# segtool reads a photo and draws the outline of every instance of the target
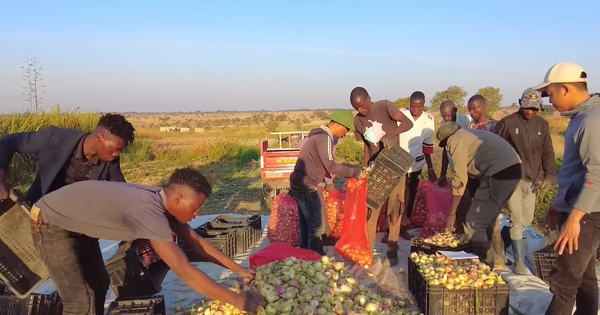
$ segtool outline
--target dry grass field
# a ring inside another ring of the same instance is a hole
[[[263,200],[259,164],[259,141],[265,139],[270,132],[291,131],[307,131],[328,121],[324,118],[330,111],[315,111],[301,110],[284,112],[227,112],[205,113],[162,113],[158,114],[130,113],[125,114],[136,128],[136,142],[122,155],[122,169],[128,182],[150,185],[162,185],[175,168],[191,165],[198,168],[214,184],[214,193],[204,207],[203,214],[229,212],[252,213],[269,211],[269,202]],[[0,116],[0,134],[38,130],[49,125],[90,130],[94,127],[98,114],[86,113],[60,112],[55,110],[48,113],[35,115],[19,114]],[[356,141],[350,133],[339,144],[335,157],[341,162],[353,165],[362,165],[363,145]],[[17,158],[12,162],[10,179],[14,186],[25,189],[33,178],[34,166],[28,158]],[[544,115],[551,127],[553,143],[557,158],[561,159],[564,146],[564,132],[569,121],[554,113]],[[161,132],[160,127],[190,128],[191,132]],[[514,112],[515,108],[505,108],[491,116],[497,119]],[[437,146],[434,161],[438,175],[441,162],[441,151]],[[437,126],[440,120],[439,114],[434,112]],[[271,138],[270,145],[276,145],[276,138]],[[195,132],[195,128],[202,129]]]

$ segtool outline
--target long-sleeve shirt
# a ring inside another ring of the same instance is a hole
[[[550,135],[548,122],[543,118],[536,116],[530,119],[524,119],[519,112],[506,116],[497,123],[495,132],[501,137],[508,141],[517,152],[522,160],[522,179],[529,182],[533,182],[546,179],[554,182],[556,179],[555,156]]]
[[[296,163],[294,170],[290,176],[290,182],[292,186],[303,187],[315,187],[320,184],[328,173],[349,178],[359,178],[362,169],[350,167],[340,164],[336,164],[334,160],[333,149],[334,142],[332,133],[326,125],[320,128],[314,129],[309,133],[308,139],[302,145],[299,157]]]
[[[563,161],[558,176],[558,193],[554,204],[557,211],[569,213],[575,208],[587,213],[600,212],[600,96],[593,96],[572,110],[560,114],[571,119],[565,134],[565,145]]]

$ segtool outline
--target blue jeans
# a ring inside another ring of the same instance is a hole
[[[324,232],[324,226],[322,226],[321,201],[316,187],[291,187],[290,193],[295,200],[298,206],[299,218],[299,238],[300,248],[313,250],[322,255],[324,254],[321,236]]]

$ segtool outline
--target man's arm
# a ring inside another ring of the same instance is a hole
[[[333,145],[328,137],[323,136],[319,136],[319,138],[315,139],[315,143],[319,157],[327,172],[335,175],[342,176],[348,178],[358,178],[361,174],[361,169],[350,167],[343,165],[335,163],[333,156],[332,147]]]
[[[468,161],[468,152],[467,148],[459,143],[452,146],[449,151],[454,165],[452,185],[453,194],[448,221],[448,229],[452,231],[454,230],[454,222],[455,224],[457,210],[465,190],[468,179],[468,173],[467,169]]]
[[[400,134],[409,130],[413,127],[413,122],[392,103],[388,101],[387,105],[390,116],[392,118],[397,122],[400,123],[397,127],[392,134],[386,134],[386,137],[394,137]]]
[[[444,146],[442,154],[442,161],[440,175],[439,181],[439,185],[443,186],[446,184],[447,178],[447,171],[449,163],[449,162],[447,150]]]
[[[246,293],[240,294],[234,292],[220,285],[205,274],[190,264],[182,250],[174,242],[167,242],[151,240],[151,243],[158,254],[165,263],[172,269],[176,276],[188,286],[197,292],[211,299],[221,301],[232,305],[239,309],[243,310],[256,312],[259,309],[258,304],[264,304],[264,300],[260,301],[262,299],[255,297],[250,298],[251,294]]]
[[[427,119],[430,119],[429,123],[429,127],[427,131],[430,133],[425,137],[422,146],[422,151],[424,155],[428,169],[428,176],[430,181],[437,181],[437,179],[432,161],[431,156],[434,152],[434,147],[433,149],[434,141],[434,137],[435,123],[432,116],[426,113],[422,114],[427,115]]]
[[[212,244],[201,237],[187,224],[171,220],[170,225],[172,230],[177,234],[178,238],[183,239],[195,252],[209,261],[232,271],[241,276],[245,275],[246,270],[239,265],[234,261],[219,250],[215,248]]]
[[[582,186],[581,191],[575,204],[574,208],[582,211],[586,213],[596,212],[600,211],[596,206],[597,201],[600,196],[600,139],[598,136],[600,133],[600,126],[597,122],[585,121],[584,126],[580,129],[578,137],[575,141],[578,145],[582,163],[586,169],[585,181]]]

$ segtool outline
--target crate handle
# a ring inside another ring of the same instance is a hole
[[[476,315],[480,315],[479,310],[480,312],[480,305],[478,288],[475,288],[475,295],[476,311]]]

